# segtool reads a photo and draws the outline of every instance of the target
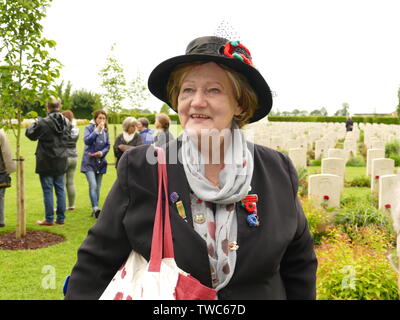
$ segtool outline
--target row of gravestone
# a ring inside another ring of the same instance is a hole
[[[400,140],[400,132],[399,125],[371,124],[355,124],[353,131],[346,132],[344,125],[341,123],[312,123],[290,122],[270,122],[262,120],[245,127],[245,135],[248,140],[277,150],[288,150],[294,148],[303,148],[308,150],[314,147],[315,159],[321,159],[327,156],[327,151],[335,147],[338,140],[344,140],[343,149],[347,152],[346,159],[350,158],[351,153],[355,156],[357,152],[357,141],[359,140],[361,129],[364,133],[364,143],[368,149],[384,149],[387,142],[394,140]]]
[[[340,199],[344,184],[345,162],[343,158],[326,158],[322,160],[321,170],[321,174],[310,175],[308,179],[308,197],[316,199],[317,203],[324,204],[329,207],[340,207]],[[399,196],[396,192],[395,185],[400,176],[400,168],[396,176],[395,164],[393,159],[384,158],[384,149],[369,149],[368,154],[370,163],[369,170],[369,174],[371,181],[371,193],[378,197],[378,209],[392,208],[398,201]]]
[[[394,186],[396,179],[394,160],[385,158],[385,152],[384,147],[386,142],[394,140],[400,140],[400,130],[398,125],[386,125],[356,124],[353,131],[346,132],[343,124],[311,123],[282,123],[260,121],[244,129],[247,140],[279,150],[288,150],[288,154],[296,168],[307,167],[307,150],[314,146],[315,158],[321,158],[321,174],[309,176],[309,196],[317,199],[318,203],[333,207],[340,207],[340,198],[344,185],[345,164],[351,156],[356,156],[358,151],[357,145],[360,135],[360,129],[364,130],[364,142],[368,148],[367,153],[367,160],[366,175],[371,177],[371,191],[379,197],[379,208],[392,207],[399,196],[394,193]],[[334,148],[339,139],[344,139],[343,149]]]

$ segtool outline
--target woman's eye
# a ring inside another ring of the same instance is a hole
[[[182,93],[190,93],[194,91],[194,89],[189,87],[185,88],[182,89]]]
[[[209,91],[211,93],[219,93],[220,91],[220,89],[216,88],[210,88]]]

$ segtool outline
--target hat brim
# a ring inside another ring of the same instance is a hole
[[[239,60],[220,56],[201,54],[192,54],[173,57],[159,64],[151,73],[148,80],[148,87],[151,93],[161,100],[168,104],[172,109],[172,106],[168,98],[166,89],[170,74],[175,68],[179,64],[201,61],[206,61],[220,63],[244,75],[247,79],[249,83],[256,93],[258,98],[258,105],[252,117],[249,121],[251,123],[259,120],[265,117],[270,111],[272,107],[272,96],[270,88],[264,78],[257,69]]]

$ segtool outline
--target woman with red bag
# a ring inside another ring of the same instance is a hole
[[[177,265],[205,286],[216,289],[218,299],[315,299],[317,262],[309,229],[297,195],[298,180],[296,171],[288,157],[274,150],[248,142],[240,129],[246,124],[260,120],[267,115],[272,106],[271,90],[261,74],[254,66],[250,52],[242,43],[214,36],[198,38],[189,43],[185,54],[164,61],[153,70],[148,81],[150,92],[177,111],[184,133],[166,146],[169,204],[174,253]],[[149,261],[155,208],[157,201],[157,167],[152,146],[141,146],[124,153],[118,165],[118,177],[104,204],[102,214],[78,252],[78,261],[72,272],[65,299],[98,299],[133,249]]]

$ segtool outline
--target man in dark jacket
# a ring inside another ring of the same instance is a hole
[[[54,214],[53,191],[54,187],[57,199],[57,208],[56,212],[57,218],[55,222],[60,225],[64,224],[66,205],[66,199],[64,185],[64,177],[67,167],[67,142],[71,133],[71,124],[60,112],[62,102],[58,99],[52,99],[47,105],[48,116],[44,118],[40,118],[26,130],[26,137],[34,141],[38,140],[36,152],[36,168],[35,172],[39,175],[43,193],[45,208],[45,220],[37,221],[37,225],[49,226],[53,225]]]

